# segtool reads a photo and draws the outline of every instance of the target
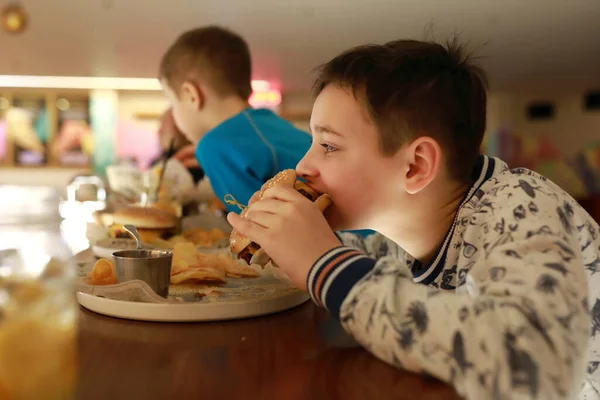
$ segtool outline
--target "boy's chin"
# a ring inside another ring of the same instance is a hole
[[[354,230],[353,224],[348,221],[333,207],[332,207],[326,211],[325,214],[326,219],[329,225],[333,231]]]

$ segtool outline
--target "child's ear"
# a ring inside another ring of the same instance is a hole
[[[416,139],[406,148],[407,163],[405,181],[405,189],[408,194],[415,194],[422,190],[434,180],[438,173],[441,165],[442,157],[442,153],[441,148],[437,141],[430,137],[424,136]]]
[[[199,110],[203,107],[205,99],[204,100],[204,95],[200,87],[193,82],[189,81],[185,81],[181,86],[182,100],[196,109]]]

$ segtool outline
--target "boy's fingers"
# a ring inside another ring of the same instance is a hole
[[[276,199],[282,201],[291,202],[299,199],[304,197],[300,193],[293,188],[285,186],[279,185],[270,188],[265,191],[263,195],[262,199]]]
[[[266,229],[271,229],[276,227],[280,219],[277,215],[269,212],[260,211],[256,210],[251,210],[247,217],[248,221],[249,221]]]
[[[266,228],[257,224],[250,220],[245,218],[240,217],[238,214],[231,212],[227,215],[227,219],[234,229],[236,229],[239,233],[253,241],[258,237],[265,233]]]
[[[286,209],[290,204],[287,202],[271,198],[267,198],[256,202],[252,206],[248,208],[247,215],[255,214],[253,213],[258,212],[263,212],[273,214],[277,214],[286,211]]]
[[[254,203],[259,200],[260,192],[261,191],[258,191],[253,194],[248,203],[248,206],[252,205]]]

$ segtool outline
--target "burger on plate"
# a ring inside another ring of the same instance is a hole
[[[295,189],[305,197],[314,202],[322,213],[331,205],[331,199],[329,195],[325,194],[320,194],[316,192],[303,182],[297,179],[297,175],[294,169],[288,169],[280,172],[264,184],[259,192],[253,196],[253,199],[261,200],[266,190],[277,185],[284,185]],[[264,252],[259,245],[240,233],[234,229],[230,236],[230,251],[240,259],[244,260],[249,264],[258,264],[264,266],[270,261],[270,257]],[[247,208],[239,215],[244,218]]]
[[[128,232],[124,230],[123,225],[129,224],[136,227],[142,241],[148,243],[152,243],[154,239],[165,239],[176,234],[179,220],[175,215],[167,211],[151,207],[129,206],[115,212],[112,217],[113,223],[109,229],[109,235],[114,238],[131,238]]]

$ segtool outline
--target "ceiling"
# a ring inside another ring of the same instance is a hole
[[[276,81],[285,92],[304,91],[310,86],[312,68],[347,48],[369,42],[382,42],[399,38],[436,38],[442,40],[455,30],[473,45],[490,75],[493,89],[503,89],[563,88],[579,90],[588,87],[600,87],[600,0],[451,0],[304,0],[292,2],[283,0],[89,0],[21,0],[30,16],[29,30],[16,36],[0,33],[0,74],[92,76],[155,77],[161,55],[178,34],[187,29],[208,24],[221,24],[242,34],[250,43],[254,64],[254,78]],[[8,2],[0,0],[0,7]]]

